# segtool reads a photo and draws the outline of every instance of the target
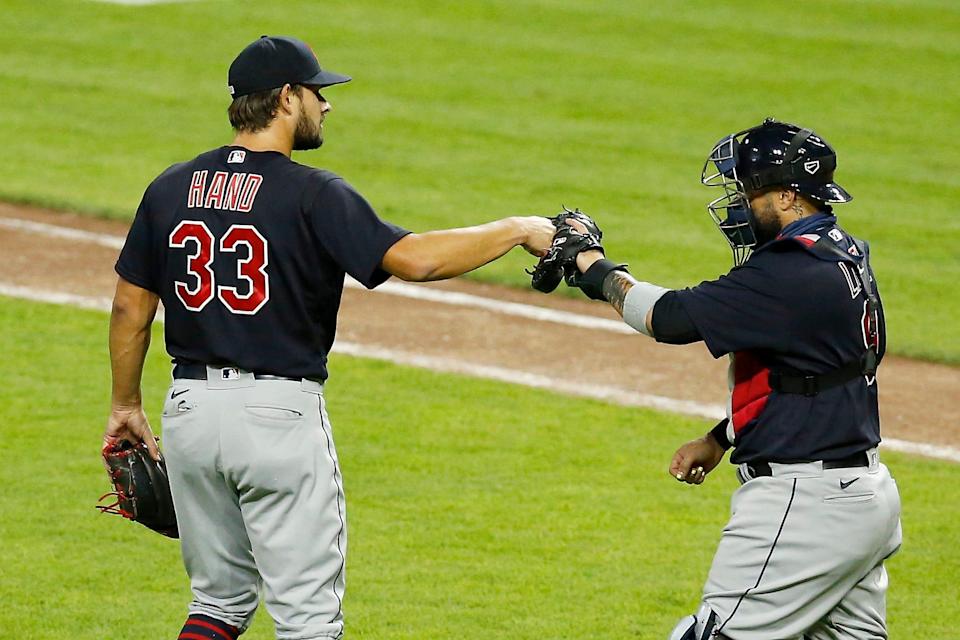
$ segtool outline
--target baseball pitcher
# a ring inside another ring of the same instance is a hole
[[[372,289],[393,275],[412,281],[445,279],[473,270],[520,245],[538,257],[549,247],[555,228],[546,217],[512,217],[472,227],[415,234],[379,218],[369,203],[340,176],[291,161],[291,151],[319,148],[331,106],[320,90],[351,79],[322,68],[312,50],[299,39],[264,36],[244,48],[229,68],[229,117],[236,134],[232,142],[167,169],[148,186],[115,267],[119,276],[110,324],[110,347],[113,377],[112,411],[105,432],[105,449],[115,450],[119,440],[145,444],[156,459],[160,456],[141,403],[141,374],[158,300],[164,303],[166,347],[174,364],[162,416],[165,453],[182,552],[193,595],[180,639],[235,640],[249,625],[262,595],[280,639],[295,640],[342,637],[347,535],[344,489],[324,393],[328,355],[333,344],[345,273]]]

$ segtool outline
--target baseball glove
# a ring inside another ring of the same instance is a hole
[[[102,453],[114,491],[101,496],[99,503],[110,496],[116,500],[112,503],[95,505],[103,513],[118,514],[171,538],[179,538],[176,518],[165,463],[162,457],[159,461],[153,460],[146,445],[141,442],[134,446],[124,439],[104,446]]]
[[[552,292],[565,277],[569,285],[575,281],[578,273],[576,265],[577,255],[582,252],[595,249],[604,252],[600,243],[602,232],[594,220],[578,209],[572,211],[563,206],[563,211],[550,219],[557,229],[551,246],[533,269],[525,272],[532,276],[531,284],[534,289],[546,293]],[[576,220],[586,227],[587,233],[581,233],[566,223],[569,220]]]

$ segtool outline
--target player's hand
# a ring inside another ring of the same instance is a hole
[[[135,445],[141,442],[145,443],[153,460],[160,460],[160,455],[156,440],[142,407],[138,405],[126,407],[114,406],[109,417],[103,439],[103,446],[107,447],[121,440],[125,440]]]
[[[577,255],[576,262],[577,267],[580,272],[584,273],[596,262],[605,258],[604,253],[598,250],[584,251]]]
[[[697,485],[702,484],[707,474],[715,468],[723,458],[725,451],[709,433],[703,437],[689,442],[681,446],[675,453],[671,462],[669,470],[670,475],[679,481]]]
[[[526,217],[521,217],[517,219],[523,231],[524,240],[522,243],[523,248],[533,255],[538,257],[542,257],[546,254],[552,243],[556,229],[552,222],[548,218],[540,216],[530,216]]]
[[[576,262],[577,267],[580,272],[584,273],[596,262],[604,258],[604,253],[598,250],[583,251],[577,255]],[[579,233],[585,234],[589,231],[584,224],[577,220],[568,218],[564,222]]]

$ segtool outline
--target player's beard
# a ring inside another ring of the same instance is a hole
[[[764,245],[773,240],[778,236],[781,230],[781,226],[773,204],[764,200],[760,202],[760,207],[756,210],[751,210],[752,227],[756,241],[755,248],[759,248]]]
[[[310,150],[318,148],[323,144],[323,135],[322,128],[319,123],[314,122],[301,108],[298,119],[296,128],[294,133],[293,150]]]

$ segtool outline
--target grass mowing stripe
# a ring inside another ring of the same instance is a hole
[[[197,2],[203,0],[95,0],[93,1],[109,4],[132,6],[142,6],[179,3],[192,2]]]

